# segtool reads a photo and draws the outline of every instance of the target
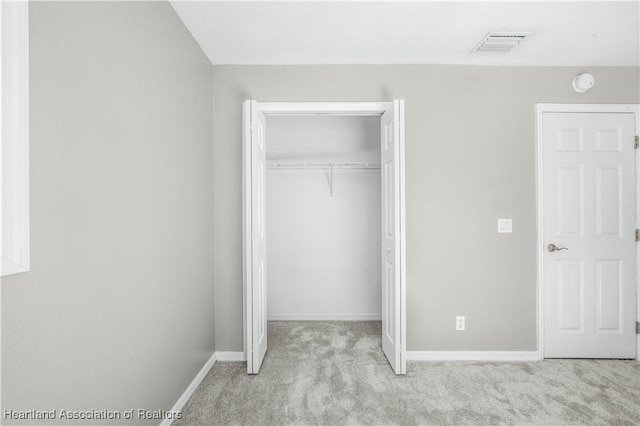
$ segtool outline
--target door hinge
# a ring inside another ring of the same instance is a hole
[[[635,149],[638,149],[640,146],[640,138],[637,134],[635,137],[635,141],[634,145]]]
[[[639,334],[640,336],[640,321],[636,321],[636,334]]]
[[[635,240],[636,242],[640,241],[640,229],[636,229],[635,232]]]

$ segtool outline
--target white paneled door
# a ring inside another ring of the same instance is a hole
[[[635,322],[636,318],[636,179],[634,141],[636,132],[636,115],[632,113],[604,112],[543,112],[541,127],[541,181],[543,265],[544,358],[636,358]]]
[[[266,174],[265,116],[258,106],[257,101],[244,101],[244,153],[245,157],[244,184],[245,232],[245,303],[247,327],[251,331],[246,333],[247,370],[248,374],[258,374],[267,351],[266,248],[266,228],[265,190]]]
[[[404,224],[402,220],[404,203],[401,197],[404,185],[402,172],[404,156],[403,147],[404,131],[403,127],[404,117],[404,106],[403,101],[394,101],[393,107],[384,112],[381,119],[381,208],[382,236],[381,241],[382,257],[382,347],[385,355],[396,374],[406,374],[406,360],[404,356],[405,333],[404,296],[404,280],[402,263],[404,259],[402,236]]]

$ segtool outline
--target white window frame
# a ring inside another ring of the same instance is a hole
[[[0,154],[1,198],[0,220],[1,250],[1,276],[30,271],[29,222],[29,26],[28,1],[1,1],[0,20],[1,24],[0,39],[2,58],[0,73],[2,146]]]

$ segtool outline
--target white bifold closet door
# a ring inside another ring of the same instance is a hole
[[[251,165],[245,168],[243,175],[244,183],[244,200],[245,216],[251,218],[245,221],[245,242],[244,247],[245,267],[244,271],[247,288],[245,292],[246,326],[247,370],[248,374],[257,374],[261,366],[267,351],[267,314],[266,249],[266,210],[265,206],[266,160],[265,131],[266,120],[256,101],[246,101],[244,105],[245,126],[243,126],[245,141],[243,155],[249,157],[242,163]],[[250,116],[250,120],[245,119]]]
[[[270,103],[264,109],[259,102],[247,100],[243,106],[243,224],[244,238],[243,242],[245,315],[245,341],[247,357],[247,373],[258,374],[267,350],[266,233],[265,195],[266,163],[265,131],[266,127],[265,113],[270,108],[271,112],[305,114],[329,113],[339,115],[381,115],[381,199],[382,245],[382,348],[395,374],[406,374],[406,290],[404,196],[404,101],[398,100],[387,103],[334,103],[304,104]]]
[[[401,238],[404,227],[404,203],[401,197],[404,185],[404,173],[400,173],[404,167],[404,127],[404,102],[395,100],[392,108],[385,111],[381,118],[381,188],[382,260],[382,345],[383,351],[395,373],[400,374],[406,374],[406,361],[403,348],[405,344],[405,317],[403,276],[404,270],[403,263],[405,258]]]

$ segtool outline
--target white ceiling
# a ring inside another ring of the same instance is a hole
[[[455,64],[553,66],[640,66],[640,1],[610,1],[588,2],[580,1],[538,2],[504,1],[499,2],[417,1],[404,2],[396,1],[188,1],[172,0],[171,4],[213,64]],[[528,31],[534,33],[509,53],[470,53],[488,31]]]

